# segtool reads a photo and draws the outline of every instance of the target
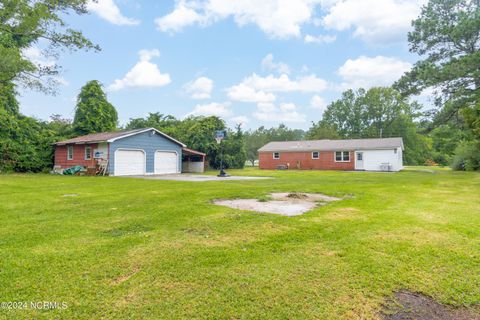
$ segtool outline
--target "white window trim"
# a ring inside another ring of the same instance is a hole
[[[312,151],[311,154],[311,158],[314,160],[318,160],[320,157],[320,152],[318,151]],[[317,153],[318,155],[318,157],[314,157],[314,153]]]
[[[280,152],[273,152],[272,155],[273,159],[278,160],[280,159]],[[278,154],[278,157],[275,157],[276,154]]]
[[[335,150],[333,156],[334,154],[334,161],[340,163],[346,163],[351,162],[351,160],[350,151],[346,150]],[[337,152],[341,152],[342,154],[342,160],[340,161],[339,162],[336,158],[336,154]],[[349,160],[347,161],[344,160],[344,152],[348,152],[349,156]]]
[[[92,148],[89,146],[85,146],[84,155],[84,160],[91,160],[92,158]],[[87,148],[89,151],[89,158],[87,158]]]
[[[73,160],[74,156],[74,150],[73,146],[67,146],[67,160]],[[71,153],[70,155],[70,151],[71,149]]]

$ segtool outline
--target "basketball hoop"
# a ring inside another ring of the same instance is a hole
[[[215,132],[215,139],[218,145],[219,144],[220,145],[223,139],[225,139],[227,136],[227,132],[224,130],[218,130],[216,131]],[[228,174],[224,171],[223,166],[223,160],[224,154],[223,156],[224,150],[224,146],[221,146],[220,149],[221,153],[220,170],[218,177],[228,177]]]
[[[219,144],[220,144],[222,140],[226,137],[226,132],[223,130],[217,130],[215,133],[215,139],[218,145]]]

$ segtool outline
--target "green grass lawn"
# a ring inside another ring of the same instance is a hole
[[[104,177],[74,177],[43,175],[0,175],[0,301],[47,301],[67,303],[68,308],[48,310],[0,310],[0,319],[40,318],[45,319],[171,319],[186,318],[219,319],[305,318],[318,319],[375,319],[383,301],[399,288],[422,292],[442,303],[467,306],[479,313],[480,295],[480,174],[454,172],[444,169],[414,168],[398,173],[295,171],[261,171],[252,168],[241,171],[229,171],[230,174],[271,176],[275,179],[253,181],[183,182]],[[331,203],[298,217],[287,217],[236,210],[212,205],[211,200],[219,198],[260,198],[273,191],[319,192],[335,196],[348,196],[346,200]]]

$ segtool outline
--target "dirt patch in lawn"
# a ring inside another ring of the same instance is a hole
[[[421,294],[407,291],[399,291],[401,292],[396,292],[393,299],[388,300],[384,308],[381,313],[381,319],[386,320],[409,320],[413,319],[420,320],[480,320],[480,314],[476,313],[466,308],[455,308],[441,304],[432,299],[431,298]]]
[[[213,204],[225,206],[236,209],[260,212],[277,214],[285,216],[295,216],[300,215],[313,209],[319,205],[324,205],[328,202],[341,200],[341,199],[320,194],[302,193],[271,193],[268,199],[245,199],[223,200],[215,200]]]

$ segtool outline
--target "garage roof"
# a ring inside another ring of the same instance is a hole
[[[141,128],[143,129],[127,130],[112,132],[108,132],[91,134],[73,138],[55,143],[56,145],[77,144],[97,143],[104,142],[112,142],[117,140],[152,130],[170,140],[182,146],[182,147],[186,147],[186,145],[180,142],[158,130],[154,128]]]
[[[385,149],[402,148],[403,150],[403,140],[400,136],[395,138],[360,139],[338,140],[316,140],[294,141],[288,141],[270,142],[258,150],[260,152],[276,152],[315,151],[347,150]]]

